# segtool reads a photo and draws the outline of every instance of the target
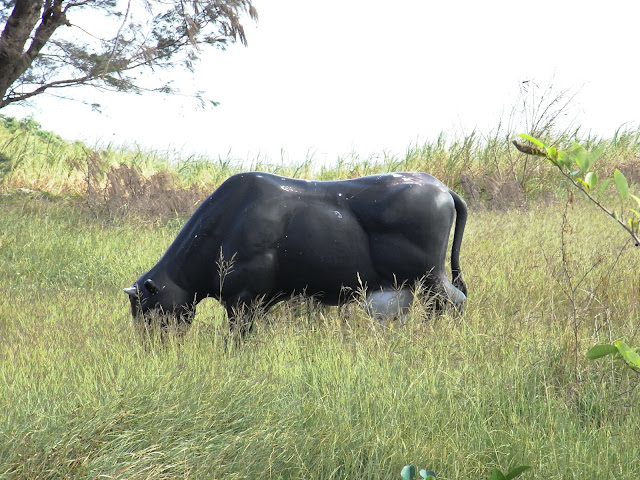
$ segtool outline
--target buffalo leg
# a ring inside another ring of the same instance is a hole
[[[380,323],[381,325],[386,326],[388,321],[398,317],[402,323],[407,312],[413,301],[413,295],[410,289],[403,288],[401,289],[382,289],[367,293],[365,303],[365,308],[368,314]]]
[[[466,287],[464,283],[456,285],[453,284],[447,280],[448,281],[443,282],[444,297],[445,303],[448,303],[449,305],[453,305],[458,312],[462,312],[466,298],[465,294],[460,287],[462,287],[466,292]]]

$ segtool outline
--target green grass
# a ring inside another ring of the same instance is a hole
[[[521,478],[635,480],[640,477],[638,377],[607,358],[591,363],[583,355],[592,344],[618,339],[637,345],[640,296],[638,251],[630,247],[617,256],[626,239],[614,223],[578,200],[569,210],[563,263],[560,237],[563,201],[533,202],[528,209],[483,210],[470,212],[461,259],[470,294],[467,310],[461,318],[447,315],[425,321],[418,305],[408,325],[382,330],[357,310],[352,315],[332,309],[321,312],[282,308],[272,313],[240,349],[226,350],[224,312],[214,301],[205,301],[182,344],[145,349],[135,337],[126,296],[121,290],[156,262],[179,230],[181,220],[156,225],[92,214],[80,199],[14,191],[0,196],[0,412],[0,478],[20,479],[53,478],[201,479],[206,478],[335,478],[394,479],[407,462],[430,467],[444,480],[485,479],[493,467],[534,466]],[[570,296],[564,268],[574,282],[587,275]]]

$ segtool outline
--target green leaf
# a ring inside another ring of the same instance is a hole
[[[613,177],[619,192],[620,196],[622,200],[626,200],[629,196],[629,192],[628,183],[625,176],[617,169],[615,169]]]
[[[526,140],[527,140],[540,148],[546,151],[548,147],[545,143],[538,139],[534,137],[527,134],[519,134],[520,137]]]
[[[550,147],[547,151],[546,159],[551,163],[556,166],[560,168],[561,168],[561,164],[560,166],[557,159],[558,157],[557,151],[554,147]]]
[[[585,181],[588,186],[588,189],[591,190],[596,186],[598,181],[596,172],[588,172],[585,176]]]
[[[423,479],[428,480],[436,480],[435,472],[431,470],[421,469],[419,472],[419,474]]]
[[[491,480],[506,480],[505,476],[504,475],[499,469],[495,468],[492,473]]]
[[[613,181],[613,178],[608,178],[603,180],[598,184],[597,193],[599,194],[603,193],[609,186]]]
[[[635,215],[635,217],[629,219],[630,225],[631,230],[635,233],[639,232],[640,226],[640,212],[630,208],[629,210]]]
[[[412,480],[414,477],[416,473],[416,467],[413,465],[405,465],[402,470],[401,472],[401,476],[403,480]]]
[[[589,171],[593,165],[603,153],[604,149],[603,147],[600,147],[588,154],[586,154],[583,160],[583,167],[582,167],[585,172]]]
[[[615,345],[605,344],[601,344],[593,347],[587,352],[586,357],[591,360],[597,359],[607,355],[614,354],[618,353],[618,349]]]
[[[634,195],[630,193],[629,196],[631,198],[640,206],[640,198],[635,195]]]
[[[573,160],[579,167],[581,172],[586,173],[588,169],[584,166],[588,164],[587,157],[587,153],[585,149],[579,144],[574,142],[573,146],[569,153]]]
[[[589,190],[590,188],[586,181],[579,177],[575,179],[577,183],[579,183],[585,188],[583,189]]]
[[[615,344],[619,352],[625,361],[630,365],[637,368],[640,368],[640,356],[623,341],[617,341]]]
[[[566,168],[569,169],[571,168],[573,161],[572,157],[566,152],[562,150],[558,150],[558,157],[557,164]]]
[[[523,473],[531,468],[530,466],[524,466],[524,465],[515,468],[505,475],[505,480],[511,480]]]

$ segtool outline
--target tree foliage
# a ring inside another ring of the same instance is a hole
[[[225,48],[229,43],[240,42],[246,45],[247,41],[242,22],[245,17],[257,20],[257,12],[249,0],[0,0],[0,25],[4,25],[0,39],[0,109],[12,103],[23,102],[47,90],[84,85],[115,91],[140,93],[148,90],[170,93],[179,91],[156,75],[142,77],[145,70],[169,69],[180,65],[192,71],[204,47]]]

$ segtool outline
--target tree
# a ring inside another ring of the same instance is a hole
[[[31,0],[0,0],[0,26],[4,25],[0,39],[0,108],[23,101],[49,90],[85,85],[118,92],[158,91],[165,93],[179,93],[169,82],[162,81],[155,75],[142,79],[139,75],[145,70],[170,69],[180,64],[191,72],[203,47],[217,47],[223,49],[231,42],[247,43],[241,19],[246,15],[257,21],[257,12],[250,0]],[[194,95],[202,101],[201,93]]]

